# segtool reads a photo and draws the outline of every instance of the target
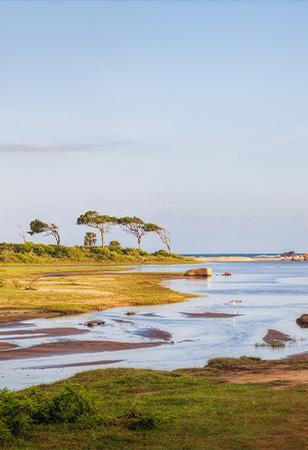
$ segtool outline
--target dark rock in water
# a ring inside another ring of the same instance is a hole
[[[221,275],[227,277],[233,276],[232,275],[232,273],[230,272],[225,272]]]
[[[263,341],[267,344],[272,347],[283,347],[285,346],[285,342],[289,342],[293,339],[288,335],[277,330],[272,329],[268,329],[267,334],[264,336]]]
[[[304,328],[308,328],[308,314],[304,314],[300,316],[296,321],[296,322],[300,327]]]
[[[132,311],[129,311],[127,312],[126,313],[127,316],[132,316],[136,314],[136,313]]]
[[[285,252],[281,254],[281,257],[289,257],[291,258],[297,256],[296,252],[294,251],[288,251],[290,252]]]
[[[105,322],[101,320],[91,320],[93,321],[89,321],[85,323],[85,326],[92,328],[92,327],[97,326],[101,326],[105,325]]]
[[[203,278],[211,277],[212,275],[212,269],[210,268],[200,268],[196,269],[193,269],[189,270],[184,273],[184,276],[189,277],[205,277]]]

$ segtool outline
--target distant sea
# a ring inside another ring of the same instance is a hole
[[[205,257],[254,257],[252,258],[261,257],[276,257],[281,255],[278,253],[184,253],[186,254],[182,254],[182,256],[186,256]]]

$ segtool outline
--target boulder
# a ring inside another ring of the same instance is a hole
[[[232,273],[230,272],[225,272],[221,275],[227,277],[233,276],[232,275]]]
[[[308,261],[308,253],[304,253],[303,256],[304,260],[307,261]]]
[[[297,324],[303,328],[308,328],[308,314],[304,314],[300,316],[296,321]]]
[[[207,278],[212,276],[212,269],[210,268],[196,268],[198,269],[193,269],[189,270],[184,273],[184,276],[189,277],[202,277]]]
[[[291,258],[297,256],[296,252],[294,251],[287,251],[289,252],[285,252],[281,254],[281,257],[288,257],[286,258],[290,257]]]

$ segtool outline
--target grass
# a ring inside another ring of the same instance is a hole
[[[0,318],[9,315],[16,315],[21,313],[32,314],[38,313],[42,314],[67,314],[89,312],[119,306],[128,306],[151,305],[178,302],[194,296],[173,291],[163,286],[161,282],[175,278],[179,278],[182,274],[152,273],[131,273],[111,267],[89,267],[83,268],[52,267],[48,269],[48,275],[63,275],[61,276],[46,276],[46,267],[18,267],[12,268],[4,267],[0,268]]]
[[[92,406],[92,414],[77,419],[72,423],[32,424],[28,436],[11,438],[2,444],[4,449],[48,450],[52,449],[107,450],[118,449],[137,450],[166,449],[170,450],[221,449],[274,449],[287,450],[306,448],[308,436],[307,422],[308,406],[308,386],[279,390],[273,389],[271,385],[239,385],[221,382],[218,377],[206,369],[199,369],[199,373],[190,373],[179,371],[169,372],[127,369],[108,369],[81,373],[68,380],[71,388],[77,392],[86,388],[87,400]],[[42,403],[47,402],[51,398],[60,398],[66,381],[38,388]],[[26,390],[21,394],[26,397],[31,394],[31,390]]]

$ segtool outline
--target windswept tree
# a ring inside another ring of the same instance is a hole
[[[84,241],[84,246],[93,247],[96,245],[97,239],[96,234],[93,232],[88,232],[85,234]]]
[[[77,222],[78,225],[85,225],[99,230],[101,237],[101,242],[102,248],[105,244],[105,239],[107,234],[111,231],[112,227],[118,223],[118,218],[106,215],[102,215],[95,211],[90,210],[83,214],[78,217]]]
[[[150,232],[155,232],[157,233],[160,228],[158,225],[151,223],[146,223],[141,219],[137,217],[133,216],[134,217],[123,217],[118,220],[118,222],[124,231],[136,237],[138,244],[139,251],[141,248],[141,241],[144,235]]]
[[[58,245],[60,245],[60,237],[58,229],[58,226],[52,223],[45,223],[38,219],[36,219],[30,222],[30,229],[28,232],[31,236],[35,234],[45,233],[44,235],[45,237],[49,236],[53,236],[55,238],[57,246]]]
[[[26,238],[27,233],[21,225],[17,225],[18,230],[19,228],[19,233],[18,233],[24,244],[25,243],[27,242],[27,236]]]
[[[119,219],[118,222],[122,229],[129,234],[130,234],[136,237],[138,243],[138,247],[140,250],[141,246],[141,242],[142,238],[146,233],[145,226],[146,225],[143,220],[135,216],[131,217],[126,216]]]
[[[169,253],[171,253],[171,239],[170,234],[166,229],[159,227],[160,228],[156,231],[162,242],[166,247]]]

